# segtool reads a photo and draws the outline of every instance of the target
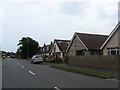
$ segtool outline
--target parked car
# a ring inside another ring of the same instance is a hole
[[[2,56],[2,59],[5,59],[6,57],[7,56]]]
[[[17,57],[16,56],[16,53],[11,53],[10,57],[13,58]]]
[[[31,63],[42,63],[43,61],[42,56],[40,55],[34,55],[31,60]]]

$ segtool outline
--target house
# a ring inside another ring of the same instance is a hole
[[[110,34],[106,41],[104,42],[100,49],[103,50],[103,55],[120,55],[120,22],[119,22]]]
[[[61,57],[62,59],[65,55],[66,57],[66,51],[70,43],[70,40],[61,40],[55,39],[51,50],[51,54],[57,56]]]
[[[46,45],[45,43],[43,46],[42,48],[41,46],[41,51],[40,51],[43,56],[50,56],[51,55],[52,42],[51,43],[51,44]]]
[[[72,39],[70,44],[67,50],[68,56],[80,56],[95,55],[102,55],[102,50],[100,50],[100,48],[105,41],[108,37],[107,35],[99,35],[93,34],[79,33],[75,32]]]

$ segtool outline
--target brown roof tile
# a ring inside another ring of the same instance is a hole
[[[70,40],[55,40],[55,41],[57,44],[59,48],[62,52],[65,52],[68,47],[69,43],[70,45]]]
[[[102,45],[108,37],[107,35],[102,35],[90,34],[80,33],[76,33],[76,35],[81,39],[79,40],[83,40],[82,41],[87,48],[90,49],[95,49],[99,50]]]

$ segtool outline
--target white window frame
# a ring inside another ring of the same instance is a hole
[[[70,56],[74,56],[74,51],[70,51],[69,54]]]
[[[47,52],[49,49],[49,47],[46,47]]]
[[[117,47],[113,48],[108,48],[108,55],[112,55],[112,51],[115,51],[117,53],[114,55],[119,55],[118,51],[119,53],[119,48]]]
[[[79,45],[77,40],[75,40],[75,46],[78,46]]]

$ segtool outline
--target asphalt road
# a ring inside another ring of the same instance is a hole
[[[95,77],[91,76],[84,75],[70,72],[65,71],[49,67],[48,65],[32,64],[29,62],[24,60],[20,60],[7,58],[8,59],[4,59],[2,65],[2,76],[3,74],[2,83],[2,88],[56,88],[54,87],[63,88],[118,88],[118,82],[115,80],[108,80]]]

